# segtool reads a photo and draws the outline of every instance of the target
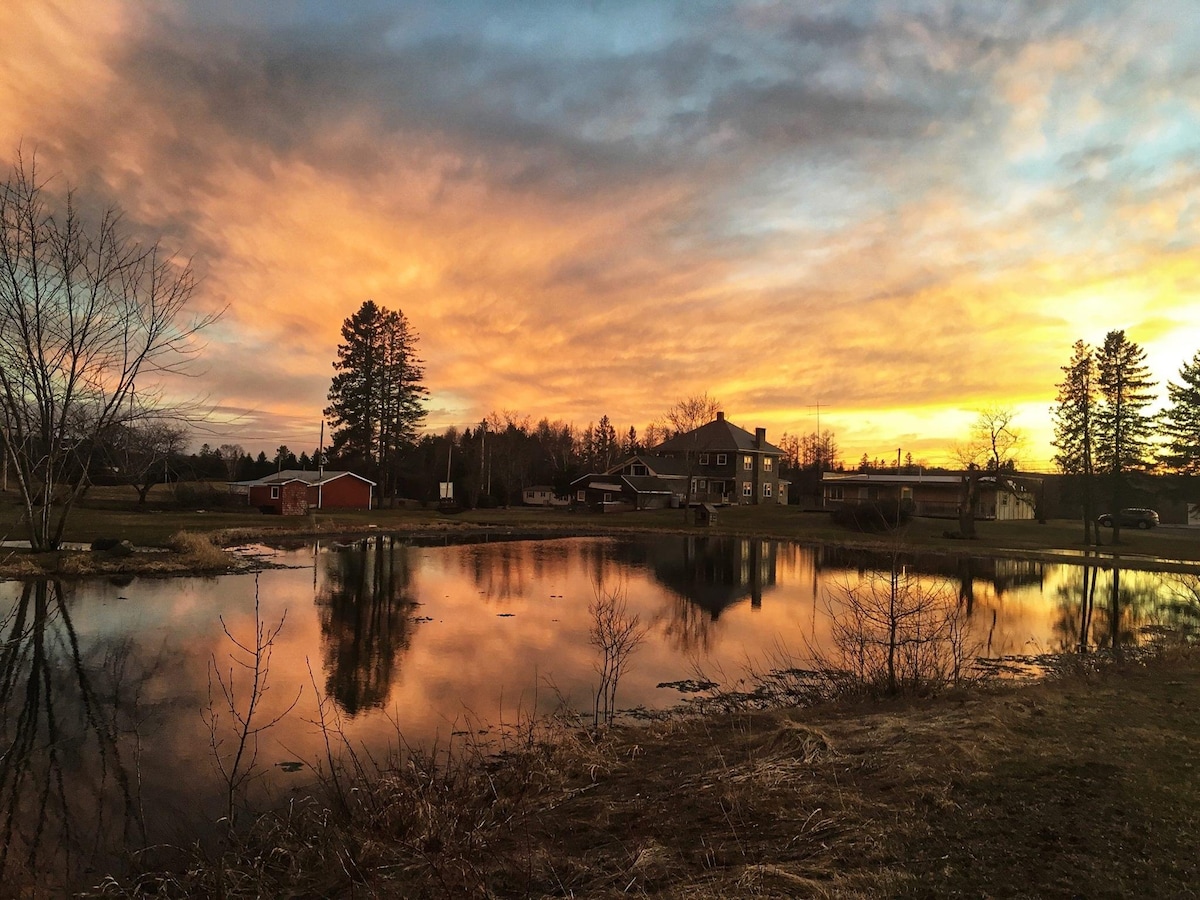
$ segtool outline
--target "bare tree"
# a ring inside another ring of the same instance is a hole
[[[707,392],[678,400],[664,413],[670,432],[666,437],[672,437],[689,432],[714,419],[721,406],[720,400],[710,397]]]
[[[966,472],[964,479],[959,511],[960,532],[964,538],[976,537],[975,522],[978,510],[981,478],[985,473],[994,477],[997,491],[1005,490],[1002,473],[1015,471],[1020,454],[1025,442],[1022,432],[1012,425],[1016,414],[1010,407],[990,406],[981,409],[971,427],[969,442],[957,447],[955,453]]]
[[[245,454],[244,448],[239,444],[227,443],[220,446],[218,451],[225,466],[227,476],[229,481],[236,480],[240,463]]]
[[[693,495],[694,467],[698,448],[697,443],[696,429],[715,418],[721,406],[719,399],[711,398],[705,393],[694,395],[679,400],[668,409],[665,415],[671,434],[667,437],[677,437],[692,432],[691,444],[685,451],[686,483],[684,509],[684,522],[690,521],[690,511]]]
[[[171,460],[183,450],[186,431],[182,426],[168,421],[134,421],[123,428],[111,457],[119,471],[120,479],[134,488],[138,495],[138,506],[144,505],[150,490],[154,485],[169,482]]]
[[[196,350],[192,338],[217,316],[183,317],[196,285],[191,266],[162,251],[158,244],[143,246],[127,235],[116,208],[105,209],[95,220],[85,221],[70,190],[56,203],[35,167],[19,156],[7,180],[0,185],[0,434],[9,449],[31,544],[36,551],[58,547],[70,512],[87,485],[87,472],[99,445],[98,437],[118,426],[145,419],[160,404],[161,393],[146,383],[162,373],[177,372]]]

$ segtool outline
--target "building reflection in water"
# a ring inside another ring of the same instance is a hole
[[[394,536],[379,535],[324,553],[324,577],[317,589],[315,600],[319,618],[327,692],[349,716],[384,705],[398,674],[401,655],[409,648],[415,626],[414,614],[418,604],[412,593],[412,548]]]
[[[689,653],[706,652],[710,646],[714,626],[723,612],[749,598],[751,609],[761,609],[764,595],[774,589],[776,582],[777,542],[721,536],[688,536],[669,541],[659,541],[642,545],[647,552],[646,564],[656,581],[667,588],[668,609],[664,617],[666,635],[678,649]]]

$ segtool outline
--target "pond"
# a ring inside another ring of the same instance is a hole
[[[890,559],[766,540],[687,536],[496,541],[438,545],[380,536],[351,543],[317,543],[269,550],[271,567],[254,574],[122,581],[0,583],[0,699],[3,703],[0,769],[0,863],[7,872],[30,868],[82,884],[118,864],[122,848],[188,846],[209,833],[226,810],[227,786],[217,766],[236,752],[236,714],[245,712],[255,672],[249,652],[260,644],[263,693],[252,724],[262,727],[252,768],[259,802],[278,800],[309,783],[326,752],[326,739],[379,756],[390,748],[468,740],[488,727],[567,707],[592,714],[599,657],[592,633],[596,598],[618,598],[645,633],[619,682],[615,706],[662,711],[686,698],[686,682],[710,680],[728,689],[779,664],[802,665],[831,641],[831,623],[847,592],[874,569],[890,570]],[[905,558],[903,571],[925,584],[952,592],[979,653],[993,658],[1079,649],[1140,642],[1156,628],[1191,627],[1200,608],[1200,576],[1113,570],[1026,561],[929,556]]]

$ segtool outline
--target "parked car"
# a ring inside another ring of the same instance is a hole
[[[1159,515],[1155,510],[1143,508],[1124,508],[1118,514],[1119,524],[1123,527],[1135,527],[1145,530],[1159,525]],[[1097,521],[1099,525],[1109,528],[1113,527],[1114,522],[1111,514],[1106,513],[1098,517]]]

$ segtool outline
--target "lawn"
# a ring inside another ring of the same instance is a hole
[[[978,555],[1048,556],[1071,555],[1083,552],[1081,523],[1063,520],[977,523],[978,540],[966,541],[946,537],[958,524],[947,519],[917,518],[898,530],[883,534],[865,534],[834,525],[827,513],[801,511],[797,507],[772,505],[720,508],[715,527],[687,525],[681,509],[606,514],[526,507],[469,510],[451,514],[427,509],[380,509],[369,511],[322,512],[298,517],[269,516],[251,508],[213,504],[207,508],[179,508],[166,488],[161,486],[152,491],[146,507],[139,507],[130,488],[93,488],[71,516],[64,536],[67,541],[89,543],[96,538],[117,537],[142,546],[166,546],[179,530],[213,534],[219,542],[292,534],[343,534],[377,530],[385,532],[468,531],[482,529],[520,533],[579,534],[650,532],[743,535],[815,543],[907,549]],[[1110,546],[1111,532],[1104,532],[1102,553],[1118,555],[1125,565],[1153,564],[1159,560],[1200,562],[1200,527],[1166,526],[1147,531],[1124,529],[1120,546]],[[12,491],[0,495],[0,537],[24,538],[20,507]]]

